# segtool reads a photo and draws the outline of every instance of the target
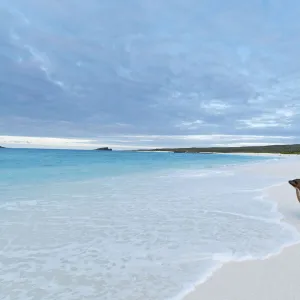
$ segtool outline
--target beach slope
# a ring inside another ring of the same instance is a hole
[[[198,300],[202,299],[221,300],[293,300],[300,299],[300,286],[299,282],[300,272],[300,244],[296,244],[285,248],[276,255],[272,255],[264,259],[256,260],[250,260],[239,262],[231,262],[226,264],[212,275],[206,282],[196,287],[194,291],[187,295],[183,300]],[[297,200],[295,190],[286,182],[291,179],[300,177],[300,160],[293,158],[265,165],[263,170],[259,164],[246,171],[263,173],[266,175],[275,173],[287,179],[281,184],[267,190],[267,197],[277,202],[278,209],[282,214],[282,220],[296,227],[300,233],[300,204]]]

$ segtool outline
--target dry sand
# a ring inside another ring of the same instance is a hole
[[[239,262],[231,262],[226,264],[212,275],[207,281],[195,288],[195,290],[185,297],[184,300],[293,300],[300,300],[300,244],[296,244],[285,248],[278,254],[263,260],[255,260]],[[295,190],[287,182],[289,179],[300,178],[300,157],[295,156],[270,163],[257,164],[253,167],[249,167],[244,172],[257,172],[267,174],[278,174],[283,177],[282,184],[273,187],[268,190],[268,197],[277,202],[279,211],[283,214],[283,221],[290,223],[300,231],[300,204],[297,200]]]

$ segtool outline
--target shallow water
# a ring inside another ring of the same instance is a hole
[[[0,150],[0,176],[1,180],[0,203],[0,281],[1,285],[0,296],[4,299],[26,300],[55,299],[74,300],[78,299],[163,300],[176,297],[209,274],[216,267],[228,260],[259,257],[275,251],[284,244],[295,241],[299,236],[289,225],[280,222],[280,215],[276,210],[273,203],[261,199],[261,189],[275,182],[270,178],[245,176],[236,165],[263,161],[267,158],[226,155],[190,155],[166,153],[147,153],[113,152],[34,150]]]

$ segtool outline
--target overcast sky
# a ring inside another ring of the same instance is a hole
[[[123,148],[157,146],[192,146],[222,144],[286,143],[299,141],[300,73],[300,21],[300,0],[200,0],[87,0],[0,0],[0,143],[7,145],[34,145],[54,147],[90,147],[96,145],[110,145]]]

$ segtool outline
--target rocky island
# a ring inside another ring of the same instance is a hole
[[[95,149],[95,151],[112,151],[112,149],[108,147],[102,147]]]

